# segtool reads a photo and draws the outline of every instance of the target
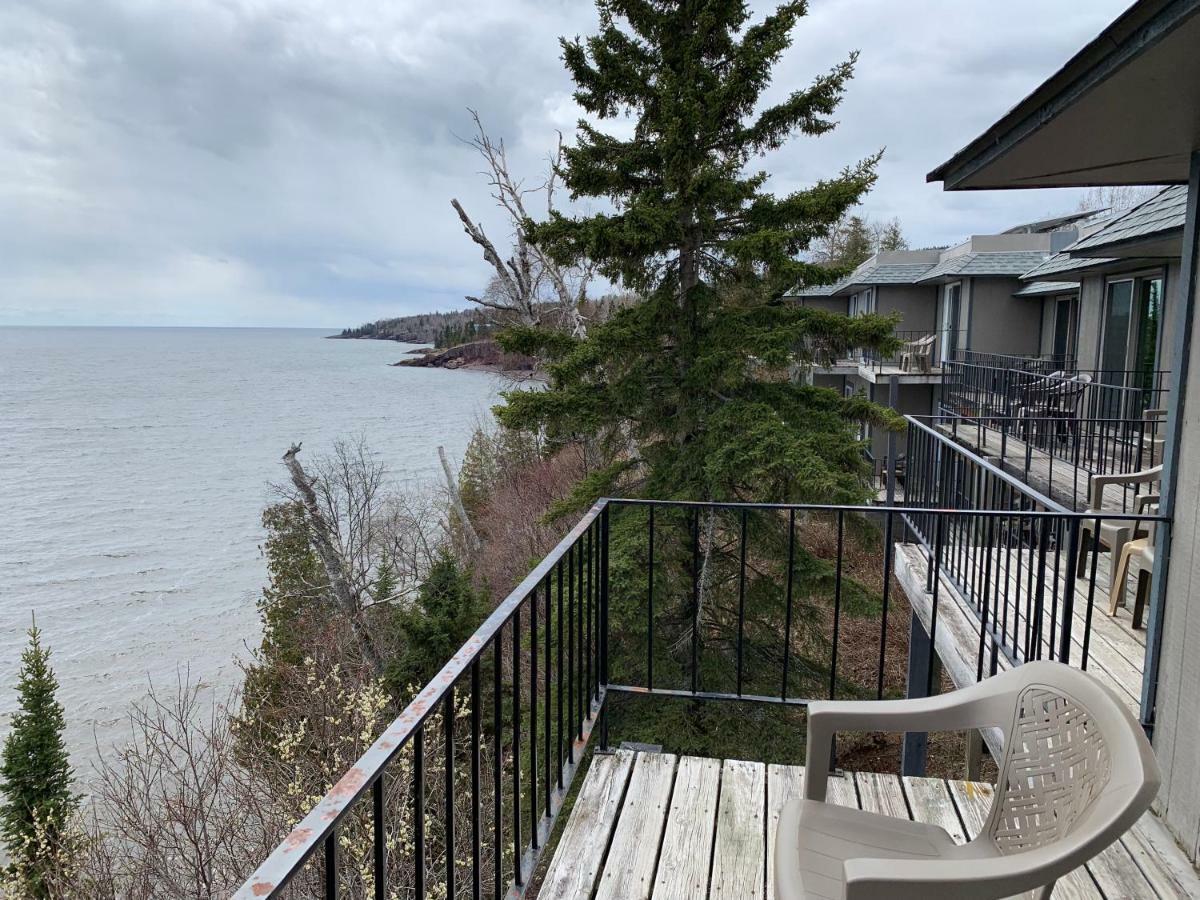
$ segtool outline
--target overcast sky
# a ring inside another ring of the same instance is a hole
[[[455,196],[500,240],[505,223],[493,214],[472,152],[455,137],[471,132],[467,107],[478,108],[490,132],[507,140],[516,167],[534,179],[559,128],[571,135],[577,116],[556,38],[595,30],[595,8],[586,0],[4,0],[0,5],[0,324],[294,325],[340,327],[385,316],[464,306],[463,293],[481,290],[488,270],[460,228],[448,201]],[[912,245],[944,244],[1076,207],[1078,191],[945,194],[923,176],[1016,103],[1128,5],[1129,0],[815,0],[775,78],[774,96],[802,86],[857,47],[862,55],[833,135],[795,140],[765,162],[776,192],[794,190],[886,145],[880,180],[863,209],[874,218],[899,217]]]

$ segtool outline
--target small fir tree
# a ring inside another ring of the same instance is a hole
[[[58,683],[49,663],[50,651],[41,644],[41,633],[34,622],[29,630],[29,645],[23,653],[18,682],[19,707],[12,717],[11,730],[4,743],[0,767],[0,828],[10,861],[10,883],[15,883],[26,897],[49,897],[44,879],[52,867],[58,866],[69,831],[69,822],[79,800],[72,790],[73,774],[63,736],[65,721],[63,706],[56,698]]]

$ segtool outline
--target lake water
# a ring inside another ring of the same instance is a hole
[[[504,384],[486,373],[388,367],[410,348],[389,342],[324,340],[326,332],[306,329],[0,328],[0,737],[15,705],[15,679],[32,610],[51,650],[69,725],[68,741],[78,766],[126,734],[125,709],[145,692],[149,681],[172,688],[178,672],[189,673],[221,695],[240,681],[234,659],[256,645],[259,635],[256,600],[265,579],[260,513],[272,496],[269,485],[286,477],[279,458],[293,441],[303,441],[302,461],[330,450],[335,438],[362,434],[396,480],[433,483],[440,477],[439,444],[457,461]]]

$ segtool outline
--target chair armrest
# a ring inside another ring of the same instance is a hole
[[[1103,503],[1103,495],[1104,487],[1111,485],[1122,486],[1160,481],[1162,476],[1162,464],[1144,470],[1127,473],[1117,473],[1105,475],[1091,475],[1089,481],[1089,510],[1101,510]]]
[[[884,701],[819,701],[809,704],[804,792],[807,800],[825,801],[833,738],[838,731],[862,731],[913,732],[962,730],[1000,726],[1006,739],[1012,715],[1012,700],[1007,692],[993,687],[986,681],[935,697]]]
[[[1162,497],[1158,494],[1146,494],[1135,497],[1135,510],[1137,514],[1146,514],[1146,507],[1160,504]]]
[[[890,900],[927,900],[931,897],[970,897],[974,900],[996,900],[1013,897],[1043,886],[1084,863],[1090,854],[1064,853],[1061,846],[1052,844],[1019,855],[1019,861],[1010,856],[944,860],[854,858],[844,861],[845,900],[875,900],[884,896]]]

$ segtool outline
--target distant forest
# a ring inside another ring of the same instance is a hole
[[[485,309],[473,308],[446,312],[436,312],[382,319],[355,327],[343,329],[337,338],[388,340],[406,343],[431,344],[439,350],[488,337],[500,326],[494,319],[494,314]],[[587,300],[580,306],[586,320],[592,322],[604,321],[615,310],[636,300],[634,294],[606,294],[596,300]],[[554,307],[547,303],[546,312],[552,314]]]
[[[439,349],[454,346],[488,336],[494,327],[481,310],[469,309],[455,311],[426,313],[410,316],[382,319],[353,328],[344,329],[337,337],[352,339],[366,339],[391,340],[405,343],[432,344]]]

